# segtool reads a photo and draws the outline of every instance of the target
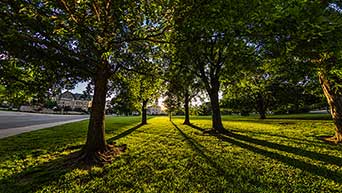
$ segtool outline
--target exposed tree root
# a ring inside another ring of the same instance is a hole
[[[127,149],[127,145],[116,146],[115,144],[112,145],[107,145],[105,149],[105,150],[102,151],[90,152],[83,149],[70,155],[68,159],[68,163],[67,161],[64,166],[71,167],[69,166],[74,167],[74,166],[88,168],[95,165],[99,165],[102,166],[107,163],[111,163],[116,156],[123,152]]]
[[[342,141],[337,140],[337,137],[335,136],[321,136],[320,139],[327,143],[332,144],[336,144],[334,145],[341,144],[342,144]]]

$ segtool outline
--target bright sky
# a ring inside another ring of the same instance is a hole
[[[86,88],[86,87],[88,83],[88,82],[80,82],[82,83],[78,83],[75,87],[76,88],[70,91],[73,93],[77,93],[82,94],[84,90],[85,92]]]

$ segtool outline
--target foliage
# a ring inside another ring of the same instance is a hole
[[[167,2],[155,2],[147,5],[146,2],[135,1],[129,2],[121,1],[116,4],[102,2],[78,1],[72,2],[61,0],[59,1],[6,1],[1,3],[2,24],[1,28],[2,48],[7,51],[7,55],[11,55],[31,63],[33,65],[41,65],[50,70],[55,70],[56,68],[60,70],[54,72],[68,72],[69,77],[84,79],[94,76],[98,64],[103,67],[105,65],[98,62],[104,60],[108,62],[108,70],[113,71],[117,69],[119,65],[123,65],[122,57],[126,57],[125,52],[129,42],[135,43],[139,40],[153,40],[152,37],[157,37],[167,24],[162,16],[167,14],[163,8],[158,5],[162,3],[167,7]]]
[[[117,76],[116,84],[112,88],[114,95],[110,102],[110,107],[113,112],[117,114],[126,114],[126,115],[130,114],[134,111],[138,111],[139,110],[136,106],[137,100],[136,95],[132,92],[134,92],[132,88],[133,88],[129,81],[130,79],[125,78],[125,76],[117,75],[116,78]],[[138,82],[134,82],[132,83],[136,83]]]
[[[180,102],[176,95],[173,93],[169,91],[166,91],[166,93],[164,95],[165,98],[163,102],[164,106],[167,110],[167,111],[170,115],[177,110],[181,108]]]
[[[0,60],[0,84],[2,87],[0,97],[0,102],[6,101],[12,105],[18,107],[23,104],[31,103],[35,101],[43,102],[43,101],[46,96],[47,91],[52,87],[55,76],[54,74],[43,69],[38,68],[34,66],[23,65],[20,61],[13,58],[9,60]]]
[[[115,85],[112,86],[112,91],[114,95],[111,101],[112,107],[111,107],[114,111],[124,113],[126,114],[135,111],[141,112],[142,106],[143,101],[147,101],[151,103],[158,99],[162,92],[163,91],[162,84],[160,64],[158,60],[153,60],[153,58],[142,59],[138,60],[136,56],[135,60],[137,60],[135,64],[133,63],[131,68],[127,68],[122,71],[118,73],[114,79]],[[148,55],[146,51],[144,58]],[[149,60],[154,61],[149,63]]]
[[[292,65],[289,69],[293,70],[308,69],[316,73],[324,73],[334,86],[335,92],[337,94],[341,77],[338,75],[341,69],[341,50],[342,46],[341,42],[336,40],[342,36],[340,29],[342,16],[341,11],[341,5],[335,1],[312,1],[292,0],[281,3],[277,1],[270,1],[269,14],[267,22],[260,22],[260,26],[254,26],[256,33],[259,35],[251,34],[255,41],[261,44],[271,58],[277,58],[283,62],[277,64],[285,70],[289,63],[286,61],[290,61],[290,65],[295,61],[296,65]]]
[[[224,107],[230,108],[237,112],[246,113],[256,112],[260,111],[260,102],[264,105],[263,110],[266,111],[271,111],[275,113],[294,113],[307,112],[310,110],[326,107],[326,104],[323,99],[318,81],[316,78],[308,69],[304,68],[296,70],[288,70],[282,69],[284,66],[268,65],[266,71],[264,65],[261,69],[260,67],[254,71],[249,71],[243,76],[239,80],[235,85],[228,85],[225,89],[224,98],[221,102]],[[288,64],[287,68],[292,66],[297,64]]]
[[[213,114],[212,113],[212,111],[210,102],[204,102],[201,104],[193,107],[193,115],[205,116]]]
[[[49,99],[48,98],[45,102],[44,107],[51,109],[55,107],[57,107],[57,102]]]

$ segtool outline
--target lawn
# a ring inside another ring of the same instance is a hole
[[[227,116],[223,118],[225,128],[233,132],[226,135],[203,135],[202,130],[210,128],[211,122],[209,117],[192,117],[193,126],[183,126],[181,117],[175,117],[172,123],[166,117],[153,117],[148,120],[149,124],[141,127],[136,127],[139,123],[139,117],[109,117],[106,121],[107,138],[119,144],[128,144],[128,150],[116,158],[112,163],[102,167],[95,167],[88,169],[62,167],[63,159],[69,154],[78,150],[85,141],[87,121],[73,123],[14,136],[0,140],[0,192],[132,192],[342,192],[342,146],[328,144],[320,140],[318,136],[333,135],[333,122],[326,116],[319,116],[297,115],[295,116],[280,116],[265,120],[260,120],[255,117],[249,117]]]

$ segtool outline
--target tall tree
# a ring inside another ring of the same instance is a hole
[[[127,66],[123,68],[123,70],[115,76],[115,81],[117,84],[113,85],[112,89],[114,90],[115,96],[112,101],[113,105],[114,105],[124,111],[129,112],[136,109],[141,113],[141,124],[147,124],[147,110],[148,104],[158,99],[162,91],[161,80],[161,76],[160,61],[153,60],[153,58],[145,59],[138,59],[140,56],[135,55],[134,60],[129,61],[131,62],[130,67]],[[143,57],[145,57],[149,54],[145,53]]]
[[[165,98],[163,102],[169,116],[169,120],[172,121],[172,115],[174,111],[178,109],[180,105],[179,101],[177,97],[177,95],[173,94],[175,93],[168,91],[170,90],[167,90],[164,95]]]
[[[83,149],[82,160],[89,162],[106,161],[104,154],[111,151],[105,140],[105,134],[104,113],[109,80],[120,68],[126,64],[123,59],[127,49],[136,42],[147,41],[157,42],[161,39],[168,28],[168,20],[172,12],[169,8],[172,2],[166,1],[115,1],[110,0],[98,1],[71,1],[59,0],[55,1],[43,0],[26,1],[22,0],[14,1],[6,0],[0,2],[0,34],[1,40],[0,45],[9,55],[28,63],[61,73],[84,80],[92,79],[94,83],[94,93],[86,143]]]
[[[160,95],[162,90],[161,87],[161,80],[159,76],[158,72],[151,70],[153,69],[148,70],[148,68],[144,68],[152,74],[145,75],[136,72],[131,72],[130,74],[130,78],[134,78],[130,80],[130,86],[129,88],[132,95],[134,95],[135,101],[132,102],[134,103],[136,108],[140,109],[141,117],[141,123],[142,125],[147,124],[147,110],[148,104],[157,100]],[[136,83],[133,83],[132,80],[136,81]]]
[[[175,20],[177,37],[178,41],[176,48],[182,54],[181,57],[189,61],[183,65],[188,68],[201,79],[209,96],[212,109],[212,128],[219,132],[226,132],[222,124],[219,101],[219,93],[222,81],[230,82],[239,69],[246,67],[249,63],[248,61],[249,55],[253,54],[241,32],[247,30],[249,22],[249,14],[255,13],[255,2],[245,1],[206,1],[189,2],[185,3],[184,7],[179,10]]]
[[[341,41],[335,41],[342,38],[342,33],[340,29],[342,25],[342,4],[338,1],[328,1],[318,0],[312,1],[296,0],[293,0],[280,3],[278,2],[272,2],[273,6],[269,8],[271,16],[269,21],[259,25],[260,31],[254,34],[257,39],[261,39],[267,46],[271,48],[273,57],[284,58],[292,57],[293,60],[300,61],[297,65],[307,65],[311,70],[315,71],[320,82],[324,94],[330,107],[330,111],[336,127],[335,132],[335,136],[331,139],[338,143],[342,142],[342,94],[341,96],[342,75],[341,71],[342,67],[342,45]]]
[[[191,100],[197,95],[199,91],[203,89],[203,87],[198,79],[188,68],[183,68],[184,65],[179,63],[184,62],[181,57],[177,58],[177,53],[173,53],[176,61],[175,61],[168,65],[166,76],[167,82],[167,91],[166,96],[171,97],[171,94],[177,97],[177,101],[182,103],[184,108],[184,112],[185,118],[183,124],[190,125],[190,108]]]

